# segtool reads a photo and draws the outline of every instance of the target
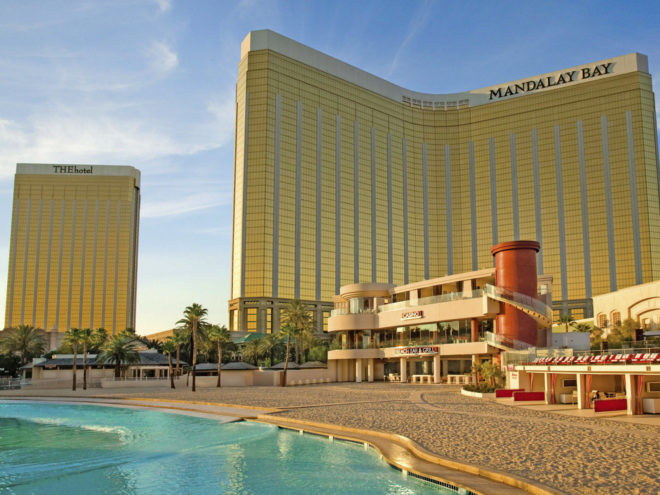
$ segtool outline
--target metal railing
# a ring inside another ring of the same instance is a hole
[[[539,300],[530,296],[509,290],[505,288],[486,284],[484,288],[485,294],[489,297],[512,305],[520,309],[547,326],[552,325],[552,308]]]
[[[431,296],[420,298],[415,301],[408,300],[382,305],[378,307],[378,312],[385,312],[437,303],[466,299],[470,299],[482,297],[482,290],[475,288],[469,296],[462,292],[458,292]]]
[[[435,346],[449,344],[471,343],[470,342],[469,338],[463,338],[447,339],[443,338],[439,339],[427,339],[421,339],[407,340],[395,339],[381,340],[378,342],[370,342],[358,341],[357,343],[345,344],[330,348],[330,350],[349,350],[372,349],[380,349],[398,347],[427,346]],[[484,342],[484,339],[479,340]]]
[[[499,335],[492,332],[486,332],[486,342],[490,345],[497,347],[504,347],[508,349],[517,350],[522,350],[527,349],[535,347],[525,342],[519,341],[503,335]]]
[[[21,378],[8,378],[2,377],[0,380],[0,390],[4,390],[19,389],[21,388]]]

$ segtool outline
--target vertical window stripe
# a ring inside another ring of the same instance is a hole
[[[494,246],[498,243],[498,233],[497,210],[497,195],[496,172],[495,152],[494,137],[489,137],[489,159],[490,165],[491,199],[491,212],[492,234],[492,242]]]
[[[586,172],[586,163],[583,134],[583,123],[580,119],[577,123],[578,147],[578,152],[580,179],[581,209],[582,219],[582,227],[583,249],[585,286],[585,298],[592,298],[591,268],[590,259],[590,240],[589,227],[587,183]]]
[[[601,115],[601,131],[604,181],[608,240],[609,271],[610,273],[610,291],[617,291],[616,267],[613,218],[611,178],[609,156],[608,128],[607,116]]]

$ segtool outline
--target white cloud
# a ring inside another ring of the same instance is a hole
[[[233,91],[210,101],[207,106],[207,111],[215,117],[215,128],[218,138],[218,146],[223,145],[233,137],[235,121],[235,100]]]
[[[159,9],[160,13],[163,13],[170,10],[172,5],[172,4],[171,0],[154,0],[157,5]]]
[[[166,43],[155,41],[151,45],[147,51],[146,54],[149,60],[150,65],[155,71],[163,73],[170,72],[178,66],[179,61],[177,53],[170,47]]]
[[[206,192],[198,192],[192,193],[181,198],[168,199],[149,202],[144,202],[141,206],[141,211],[140,215],[142,219],[147,218],[156,218],[169,216],[180,215],[192,212],[219,206],[228,202],[227,198],[223,196],[216,191],[208,191]]]

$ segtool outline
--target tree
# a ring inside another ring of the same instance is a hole
[[[91,343],[93,338],[94,332],[88,328],[79,330],[79,334],[80,340],[83,346],[83,390],[87,390],[87,355],[88,347]]]
[[[34,357],[42,356],[46,348],[46,343],[44,331],[29,325],[19,325],[18,327],[6,329],[0,337],[0,348],[3,352],[11,354],[18,354],[20,357],[20,364],[25,365]]]
[[[218,375],[217,382],[217,387],[221,387],[222,352],[222,345],[231,342],[231,338],[229,332],[225,326],[212,325],[208,330],[207,335],[208,339],[213,342],[217,343],[218,363],[217,371]]]
[[[91,339],[89,347],[89,351],[95,353],[99,353],[101,349],[108,339],[107,331],[103,328],[98,328],[93,330]]]
[[[180,356],[181,346],[187,343],[190,337],[186,329],[180,328],[182,329],[175,329],[173,332],[172,340],[176,348],[176,367],[175,371],[177,375],[180,375]]]
[[[260,352],[260,339],[254,339],[244,344],[242,352],[243,360],[250,363],[254,365],[258,365],[258,360],[261,355]]]
[[[313,333],[314,327],[314,323],[311,314],[300,300],[294,298],[287,306],[284,311],[283,318],[285,325],[293,326],[296,330],[296,341],[295,339],[297,361],[301,363],[301,357],[304,353],[304,342]]]
[[[162,344],[162,352],[168,355],[168,372],[170,379],[170,383],[171,389],[175,389],[173,372],[172,358],[172,354],[177,351],[177,346],[174,341],[173,337],[167,337]]]
[[[131,364],[136,364],[140,363],[140,356],[136,349],[136,340],[129,334],[122,332],[113,337],[106,342],[96,360],[97,363],[111,363],[115,365],[115,378],[121,377],[121,369],[122,365]]]
[[[258,351],[261,356],[268,356],[270,361],[271,367],[274,363],[274,353],[277,348],[280,344],[281,340],[279,334],[267,334],[259,340]]]
[[[76,387],[77,359],[77,353],[78,347],[81,342],[82,337],[80,329],[76,328],[71,328],[65,331],[64,340],[72,349],[73,358],[72,373],[72,391],[76,391]]]
[[[293,325],[287,324],[280,329],[280,334],[284,336],[286,339],[285,364],[281,380],[281,386],[286,387],[287,382],[286,379],[287,375],[288,365],[290,354],[290,349],[291,337],[295,338],[297,334],[297,329]]]
[[[197,331],[200,326],[206,325],[206,321],[205,318],[209,310],[196,303],[194,303],[184,309],[184,318],[178,321],[177,324],[181,324],[191,328],[192,338],[192,391],[196,392],[196,373],[195,369],[197,358],[196,360],[197,346]]]
[[[163,352],[163,344],[161,341],[154,339],[149,339],[148,337],[144,337],[139,340],[149,349],[154,349],[159,352]]]
[[[567,334],[569,325],[572,326],[574,325],[575,321],[571,315],[569,314],[561,314],[558,321],[559,324],[563,324],[565,328],[565,331]]]
[[[481,364],[479,368],[480,373],[484,379],[486,381],[492,386],[494,386],[502,380],[503,374],[499,366],[495,363],[491,363],[487,361]]]

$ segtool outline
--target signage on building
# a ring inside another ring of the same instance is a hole
[[[438,354],[439,350],[439,346],[419,346],[415,347],[405,347],[396,349],[396,354],[401,355],[417,355],[434,354]]]
[[[406,312],[401,314],[401,320],[407,320],[423,318],[424,316],[423,311],[421,310],[415,310],[417,311],[412,311]]]
[[[65,165],[52,165],[54,173],[59,174],[93,174],[93,166],[87,166]]]
[[[497,99],[510,96],[536,91],[541,89],[553,87],[582,80],[589,79],[603,75],[612,73],[614,64],[610,62],[603,64],[599,64],[595,66],[591,66],[583,67],[579,69],[533,79],[490,90],[489,100]]]

